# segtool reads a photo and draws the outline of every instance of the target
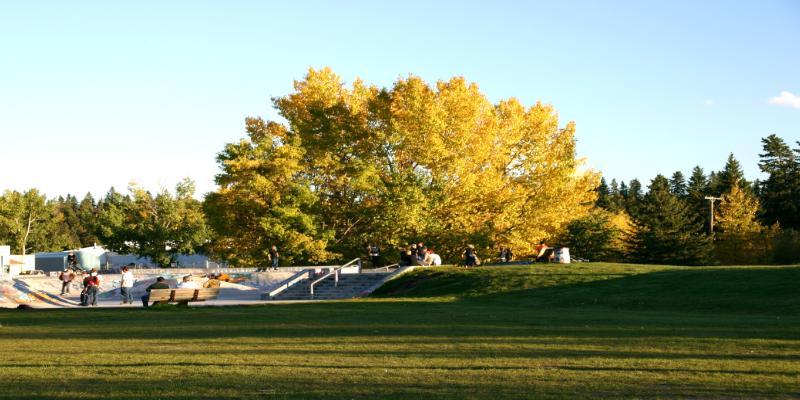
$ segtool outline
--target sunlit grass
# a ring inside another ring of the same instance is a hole
[[[0,398],[210,399],[215,398],[291,399],[540,398],[604,397],[668,398],[800,398],[800,315],[797,310],[800,268],[690,268],[586,264],[570,266],[499,267],[470,270],[446,269],[415,272],[387,286],[381,295],[391,297],[329,303],[220,308],[105,309],[0,311]]]

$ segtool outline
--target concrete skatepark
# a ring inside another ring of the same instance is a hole
[[[297,301],[338,299],[358,297],[367,294],[401,271],[387,272],[353,270],[349,273],[342,273],[337,277],[330,273],[333,269],[324,267],[291,267],[261,272],[254,270],[218,271],[230,276],[230,282],[219,281],[220,292],[218,299],[191,303],[192,306],[200,306],[262,304],[279,301]],[[67,308],[80,307],[80,296],[83,276],[79,274],[70,286],[70,293],[61,296],[61,283],[56,274],[23,276],[0,281],[0,308],[14,308],[25,305],[35,308]],[[207,283],[209,272],[205,269],[143,269],[134,271],[133,304],[121,304],[120,288],[121,274],[102,274],[97,307],[142,307],[140,298],[157,277],[164,276],[172,289],[176,288],[179,281],[188,274],[202,287]],[[321,279],[315,287],[316,293],[314,297],[309,296],[310,284]]]

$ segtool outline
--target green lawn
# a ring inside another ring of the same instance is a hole
[[[0,311],[0,398],[206,399],[227,398],[282,399],[553,398],[800,398],[800,267],[689,268],[600,264],[576,264],[568,266],[485,267],[467,271],[452,268],[418,271],[391,282],[371,299],[326,303],[219,308],[99,309]]]

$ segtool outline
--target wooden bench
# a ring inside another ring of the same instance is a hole
[[[218,288],[203,288],[199,289],[152,289],[150,292],[149,302],[154,304],[167,303],[176,303],[186,305],[190,302],[210,300],[216,299],[218,297],[220,289]]]

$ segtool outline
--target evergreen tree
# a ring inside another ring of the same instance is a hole
[[[800,158],[790,148],[781,138],[774,134],[762,139],[764,153],[760,154],[759,168],[769,176],[760,186],[761,199],[764,211],[763,220],[768,226],[778,222],[782,228],[800,229]]]
[[[673,174],[669,182],[671,192],[675,195],[682,199],[684,199],[687,195],[687,185],[684,176],[681,171],[677,171],[673,173]]]
[[[54,243],[58,250],[75,248],[80,247],[79,233],[83,228],[77,214],[78,204],[77,199],[73,196],[68,194],[66,198],[60,197],[54,201],[55,208],[54,219],[55,224],[53,233],[54,241],[59,243]]]
[[[619,186],[616,179],[612,179],[609,188],[609,210],[615,213],[621,211],[624,207],[624,201],[621,195]]]
[[[639,262],[663,264],[694,265],[707,263],[710,258],[711,242],[708,236],[698,233],[701,229],[701,224],[687,204],[671,193],[668,180],[663,175],[658,175],[651,183],[649,191],[642,200],[637,214],[633,216],[636,229],[630,238],[634,260]]]
[[[714,193],[721,195],[726,193],[730,193],[733,187],[737,186],[746,192],[750,192],[751,188],[750,184],[744,177],[743,171],[739,162],[731,152],[722,171],[716,174],[712,189]]]
[[[623,181],[620,182],[619,194],[622,200],[622,202],[623,208],[626,203],[628,199],[629,195],[629,188],[627,184]]]
[[[687,187],[687,194],[686,201],[693,213],[700,218],[702,225],[702,232],[706,232],[709,225],[710,215],[708,202],[705,198],[709,193],[709,182],[703,170],[700,166],[695,166],[689,179]]]
[[[609,188],[604,177],[601,177],[600,182],[598,186],[595,190],[597,194],[596,206],[604,209],[609,211],[611,202],[610,197],[610,193]]]
[[[95,201],[91,193],[87,192],[78,205],[77,214],[82,229],[77,232],[81,246],[85,247],[93,245],[100,242],[96,232],[98,227],[96,222],[97,212]]]
[[[717,172],[711,171],[708,176],[708,194],[711,195],[718,196],[722,194],[718,190],[722,185],[720,179]]]
[[[583,217],[572,221],[566,227],[566,231],[561,240],[564,246],[575,249],[581,257],[589,259],[593,261],[618,261],[622,253],[615,246],[621,233],[619,229],[612,223],[613,214],[601,208],[595,208],[590,213]]]
[[[632,179],[629,184],[628,193],[625,203],[625,208],[628,214],[632,216],[636,215],[638,211],[639,205],[643,196],[642,191],[642,186],[638,179]]]

